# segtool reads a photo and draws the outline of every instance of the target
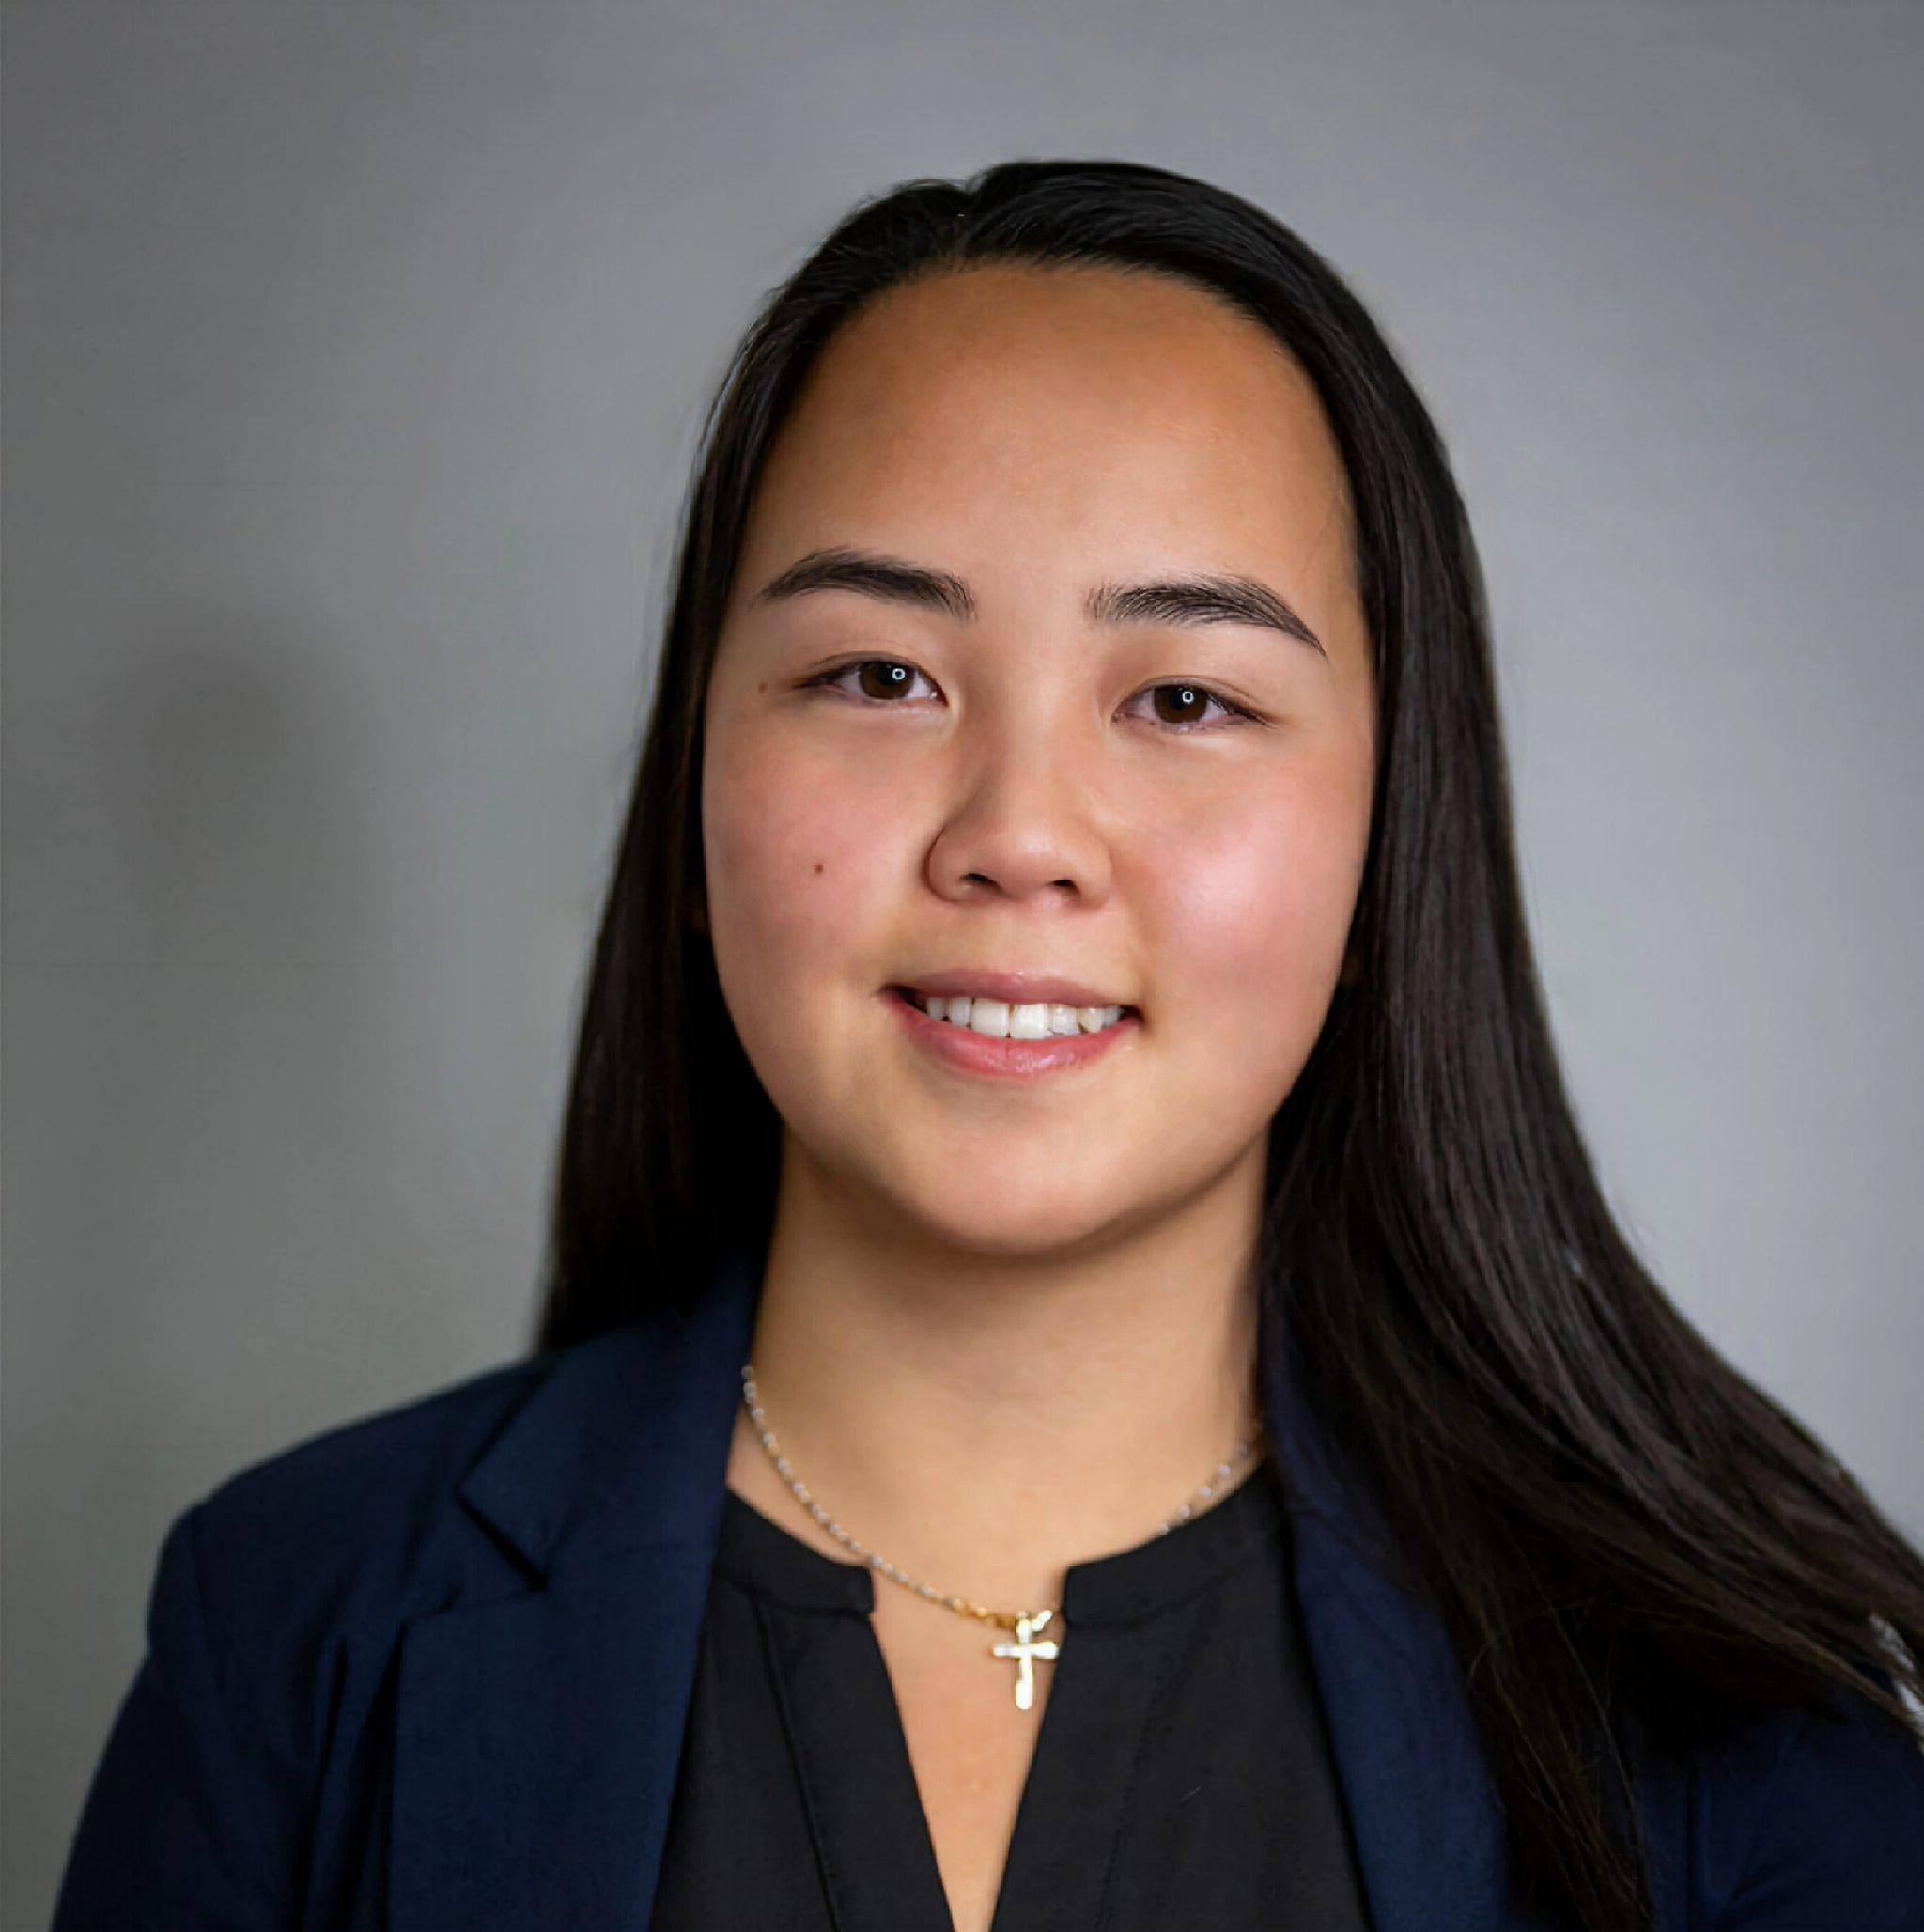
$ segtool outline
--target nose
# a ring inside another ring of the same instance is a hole
[[[999,897],[1016,901],[1067,898],[1092,905],[1105,902],[1112,887],[1113,855],[1091,802],[1094,794],[1086,774],[1064,751],[1058,732],[1051,740],[1039,731],[1027,729],[1006,735],[967,779],[930,848],[928,866],[932,888],[954,899]]]

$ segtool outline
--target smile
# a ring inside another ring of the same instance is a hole
[[[1023,1005],[962,997],[928,1003],[949,1009],[944,1017],[923,1010],[909,989],[892,986],[884,992],[913,1044],[951,1069],[989,1077],[1028,1079],[1086,1067],[1128,1044],[1142,1026],[1140,1014],[1133,1007],[1078,1008]],[[1072,1024],[1058,1032],[1057,1023],[1061,1015],[1068,1015]],[[1094,1027],[1084,1029],[1083,1014],[1095,1021]],[[964,1008],[964,1018],[958,1024],[954,1008]]]
[[[924,995],[912,989],[896,989],[929,1017],[988,1037],[1032,1040],[1096,1033],[1115,1024],[1133,1008],[1119,1005],[1078,1007],[1055,1003],[1013,1003],[982,997]]]

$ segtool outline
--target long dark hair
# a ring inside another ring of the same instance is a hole
[[[1437,430],[1373,321],[1328,263],[1246,199],[1178,174],[1125,162],[1016,161],[960,182],[917,179],[857,207],[764,304],[710,406],[685,516],[657,687],[588,976],[554,1181],[548,1273],[533,1347],[545,1351],[687,1299],[722,1244],[767,1242],[773,1218],[780,1123],[729,1022],[702,922],[701,722],[709,670],[753,490],[799,385],[830,335],[892,285],[986,261],[1106,265],[1180,277],[1265,325],[1314,382],[1346,469],[1354,505],[1355,563],[1379,703],[1373,822],[1351,938],[1356,981],[1338,987],[1318,1042],[1271,1124],[1257,1287],[1288,1328],[1307,1393],[1338,1446],[1370,1481],[1411,1568],[1451,1632],[1506,1817],[1514,1895],[1587,1932],[1648,1926],[1651,1898],[1615,1722],[1626,1708],[1679,1750],[1715,1721],[1762,1706],[1823,1709],[1828,1686],[1863,1694],[1905,1723],[1910,1653],[1924,1652],[1924,1563],[1807,1428],[1729,1363],[1668,1301],[1612,1220],[1580,1137],[1555,1055],[1522,902],[1480,562]]]

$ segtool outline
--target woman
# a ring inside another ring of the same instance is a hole
[[[1924,1636],[1924,1565],[1807,1430],[1711,1349],[1637,1262],[1604,1204],[1562,1090],[1523,916],[1478,562],[1437,435],[1375,327],[1327,263],[1257,208],[1183,176],[1120,163],[1010,163],[964,184],[918,180],[854,211],[766,306],[720,394],[692,492],[652,718],[593,960],[558,1168],[551,1275],[532,1356],[246,1470],[175,1522],[160,1555],[146,1659],[109,1739],[72,1850],[55,1924],[820,1926],[1712,1927],[1924,1925],[1924,1753],[1912,1654]]]

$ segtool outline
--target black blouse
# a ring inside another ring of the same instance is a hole
[[[1274,1464],[1266,1459],[1228,1495],[1164,1535],[1067,1569],[1059,1618],[1066,1632],[1048,1689],[999,1892],[992,1932],[1211,1927],[1214,1932],[1368,1932],[1369,1920],[1318,1702],[1293,1611],[1288,1521]],[[870,1623],[876,1579],[865,1564],[830,1558],[776,1523],[728,1489],[683,1752],[649,1932],[954,1932],[884,1659]]]

